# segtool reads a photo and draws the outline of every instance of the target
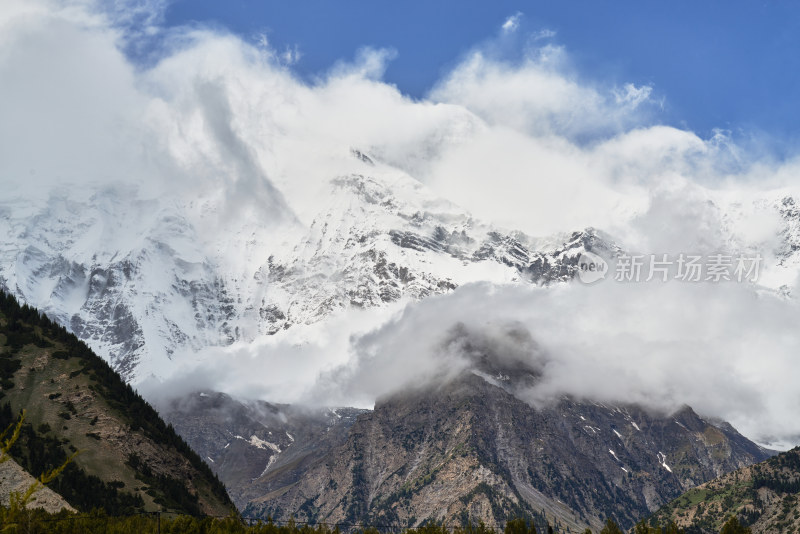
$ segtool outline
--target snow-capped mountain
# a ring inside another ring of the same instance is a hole
[[[352,151],[363,172],[334,177],[327,185],[325,206],[305,225],[296,220],[274,224],[226,213],[219,198],[150,198],[131,187],[111,187],[90,191],[65,188],[51,192],[38,201],[12,196],[0,202],[0,285],[54,317],[106,358],[130,381],[152,375],[158,376],[163,363],[206,347],[248,340],[316,322],[345,309],[378,307],[403,299],[417,299],[449,291],[467,282],[538,283],[570,279],[582,250],[612,250],[608,238],[591,229],[539,240],[478,221],[457,206],[435,196],[416,180],[393,168],[374,163],[367,155]]]
[[[102,355],[131,382],[164,374],[164,368],[207,347],[224,346],[286,331],[296,331],[352,308],[376,308],[407,299],[415,300],[450,291],[468,282],[539,284],[572,279],[580,254],[589,250],[610,258],[625,247],[598,230],[586,229],[540,238],[492,226],[434,194],[416,179],[357,150],[351,150],[352,173],[334,176],[314,194],[321,199],[283,218],[270,217],[251,209],[236,213],[223,191],[149,196],[133,187],[61,188],[33,198],[11,192],[0,203],[0,284],[18,297],[52,315]],[[743,249],[753,245],[736,234],[737,220],[755,210],[781,217],[779,244],[767,259],[774,263],[772,286],[777,288],[793,280],[800,264],[800,215],[789,192],[742,202],[720,197],[717,208],[732,247]]]

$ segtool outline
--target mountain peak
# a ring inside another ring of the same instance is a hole
[[[607,516],[626,526],[687,489],[727,471],[765,458],[767,453],[734,431],[712,425],[687,408],[665,417],[633,405],[615,405],[564,398],[551,405],[536,408],[517,397],[502,376],[496,378],[482,371],[468,370],[447,383],[397,393],[378,402],[373,412],[360,416],[353,425],[346,440],[305,468],[300,478],[287,479],[278,471],[267,470],[255,484],[264,497],[249,501],[247,513],[278,518],[291,515],[306,520],[334,523],[353,520],[414,526],[428,519],[450,523],[468,519],[494,525],[518,513],[574,528],[600,528]],[[513,367],[494,367],[492,358],[478,358],[488,371],[515,371]]]

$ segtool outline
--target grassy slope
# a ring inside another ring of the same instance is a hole
[[[101,495],[118,491],[121,496],[116,503],[96,501],[108,511],[169,509],[185,513],[223,515],[232,511],[233,507],[222,485],[209,469],[133,390],[97,356],[73,336],[27,307],[20,308],[12,298],[0,292],[0,364],[1,378],[0,405],[8,403],[10,410],[5,409],[5,419],[12,418],[22,409],[26,410],[27,432],[12,453],[20,462],[35,471],[76,450],[82,451],[73,464],[85,473],[55,483],[70,503],[79,508],[90,507],[85,494],[93,492]],[[71,481],[82,488],[63,487]]]
[[[736,514],[745,524],[750,524],[754,533],[800,532],[800,448],[796,448],[755,465],[741,469],[718,478],[691,490],[662,508],[652,518],[662,523],[670,519],[690,531],[707,532],[717,532],[728,517]]]

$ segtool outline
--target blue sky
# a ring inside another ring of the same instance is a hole
[[[292,68],[300,75],[311,80],[340,60],[352,58],[360,47],[392,48],[397,52],[383,78],[410,96],[420,97],[470,49],[497,37],[500,26],[510,17],[521,12],[518,40],[502,52],[511,56],[542,32],[555,32],[546,40],[566,48],[578,76],[596,83],[651,85],[655,96],[665,104],[657,121],[689,129],[707,138],[715,127],[730,130],[734,137],[769,138],[772,145],[793,145],[800,135],[800,5],[791,2],[711,1],[683,2],[569,0],[564,2],[448,0],[399,2],[365,1],[336,2],[321,0],[292,1],[262,0],[176,0],[167,8],[165,24],[169,26],[198,22],[220,26],[251,40],[264,33],[276,49],[296,48],[302,56]]]

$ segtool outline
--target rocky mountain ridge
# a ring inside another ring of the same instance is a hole
[[[412,178],[365,165],[369,173],[336,177],[330,181],[327,207],[315,215],[307,227],[294,222],[278,229],[244,219],[226,223],[228,228],[211,230],[223,216],[213,201],[200,199],[171,202],[144,197],[134,190],[117,187],[95,192],[57,190],[38,202],[13,198],[0,202],[0,285],[22,301],[41,308],[101,354],[129,381],[166,374],[171,365],[207,347],[223,346],[319,322],[347,309],[381,307],[402,299],[417,299],[450,291],[466,282],[485,281],[500,283],[546,283],[572,279],[579,254],[585,250],[613,252],[615,246],[601,232],[591,229],[538,239],[481,223],[454,205],[434,196]]]
[[[481,221],[429,190],[421,182],[364,152],[352,150],[352,172],[335,176],[320,185],[310,206],[295,206],[295,215],[281,216],[242,210],[241,215],[227,203],[225,192],[186,192],[177,196],[158,197],[129,186],[78,189],[65,186],[34,198],[9,196],[0,201],[0,287],[49,314],[87,343],[133,384],[152,376],[163,378],[205,349],[251,342],[261,337],[289,331],[287,339],[302,339],[304,329],[352,309],[381,308],[390,304],[445,293],[469,282],[541,284],[572,280],[580,253],[590,250],[610,259],[626,247],[596,228],[586,228],[538,238]],[[711,203],[724,234],[721,239],[739,252],[756,250],[765,243],[751,243],[736,233],[738,221],[754,211],[778,220],[778,233],[765,260],[774,261],[771,289],[788,291],[800,268],[800,219],[792,191],[777,191],[755,199],[733,201],[722,195]]]
[[[170,400],[159,407],[160,413],[211,467],[225,484],[238,507],[244,509],[249,499],[262,496],[255,484],[266,472],[281,469],[291,469],[295,472],[302,472],[304,466],[327,454],[332,448],[346,440],[348,431],[358,416],[367,411],[353,408],[325,409],[313,409],[287,405],[278,405],[260,401],[238,401],[225,394],[213,392],[197,392],[184,397]]]
[[[297,438],[284,450],[285,435],[273,429],[275,443],[249,472],[250,477],[266,464],[266,469],[251,479],[239,478],[239,486],[230,488],[246,515],[344,524],[357,523],[417,526],[429,519],[456,525],[468,521],[502,524],[515,514],[538,517],[564,529],[600,528],[608,516],[627,527],[693,486],[728,472],[762,460],[771,454],[740,435],[728,424],[706,420],[687,407],[670,414],[653,412],[639,406],[607,404],[565,397],[552,404],[537,406],[525,400],[526,389],[535,386],[539,373],[528,365],[486,354],[477,357],[474,365],[450,382],[408,391],[380,400],[373,411],[365,412],[315,438],[315,454],[291,455],[291,448],[305,445]],[[222,430],[239,418],[229,416],[224,424],[206,410],[173,411],[175,420],[188,414],[188,426]],[[231,439],[232,427],[224,438],[255,454],[261,441],[255,433],[250,439]],[[185,435],[191,445],[208,441]],[[227,469],[215,461],[210,465],[220,473]],[[228,406],[231,400],[219,397]]]

